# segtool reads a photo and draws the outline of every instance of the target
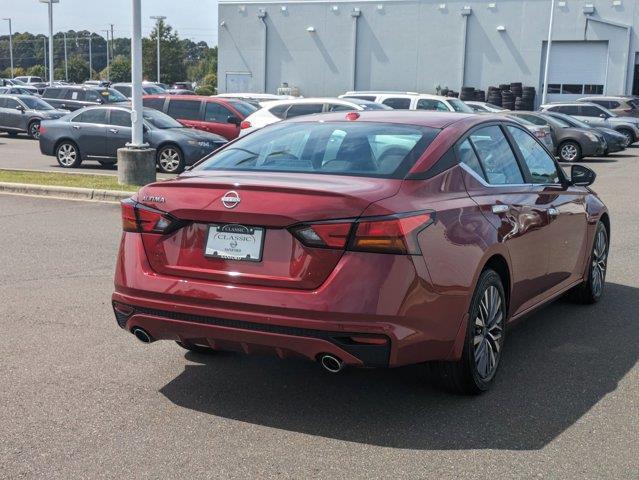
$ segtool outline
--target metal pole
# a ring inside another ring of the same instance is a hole
[[[92,63],[92,35],[90,32],[89,37],[89,63],[90,73],[89,77],[91,80],[93,72]]]
[[[143,75],[142,60],[142,39],[141,0],[132,0],[132,23],[133,28],[131,42],[131,64],[132,98],[132,139],[129,147],[140,148],[144,146],[143,129],[143,122],[142,79]]]
[[[49,0],[48,3],[49,27],[49,82],[50,86],[53,86],[54,80],[54,68],[53,37],[53,0]]]
[[[112,60],[114,57],[114,24],[110,24],[111,42],[111,50],[110,52]]]
[[[160,83],[161,81],[161,31],[160,33],[161,21],[166,20],[166,16],[152,16],[149,18],[156,20],[156,47],[157,63],[156,61],[157,67],[157,82]]]
[[[549,23],[549,28],[545,62],[544,73],[543,88],[542,99],[541,103],[543,104],[547,103],[548,86],[549,70],[549,64],[551,51],[552,39],[553,24],[555,5],[555,0],[551,0],[551,7]]]
[[[68,82],[68,68],[67,49],[67,39],[66,32],[63,32],[64,42],[64,51],[65,71],[65,81]]]
[[[45,76],[45,80],[47,80],[47,46],[46,37],[43,37],[43,52],[44,60]]]
[[[14,75],[14,65],[13,54],[12,33],[12,19],[10,18],[3,18],[3,20],[7,20],[9,24],[9,38],[10,58],[10,62],[11,76],[13,79]]]
[[[106,50],[105,48],[106,53],[106,57],[107,81],[110,81],[110,70],[109,49],[109,30],[101,30],[106,33]]]

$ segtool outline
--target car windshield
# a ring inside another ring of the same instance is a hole
[[[110,88],[102,90],[99,92],[102,97],[107,103],[124,102],[128,101],[127,97],[126,97],[121,93],[114,89]]]
[[[34,83],[43,83],[43,81],[41,77],[31,77],[31,82]]]
[[[253,105],[244,101],[238,100],[229,100],[228,103],[230,104],[245,117],[246,117],[257,111],[257,108]]]
[[[22,97],[21,100],[26,106],[28,109],[37,110],[52,110],[54,109],[51,105],[44,101],[34,96],[29,96],[27,97]]]
[[[601,106],[602,105],[597,105],[597,107],[611,117],[618,117],[618,115],[610,110],[606,108]]]
[[[525,126],[536,126],[535,124],[530,121],[518,116],[514,115],[505,115],[509,118],[516,121]]]
[[[184,126],[175,120],[171,117],[157,110],[149,108],[144,108],[143,113],[143,118],[151,127],[159,129],[184,128]]]
[[[570,125],[570,126],[588,129],[595,129],[587,123],[577,119],[578,118],[571,117],[567,115],[559,113],[554,113],[551,115],[553,119],[562,121]]]
[[[146,94],[161,94],[165,93],[165,90],[158,86],[154,85],[144,85],[144,89]]]
[[[455,112],[470,113],[474,113],[473,109],[472,109],[462,101],[458,99],[454,98],[448,98],[447,101],[448,102]]]
[[[440,131],[438,129],[414,126],[367,122],[295,122],[274,125],[255,132],[234,142],[228,147],[205,159],[194,170],[234,170],[259,172],[264,171],[286,171],[291,172],[342,175],[353,175],[388,178],[401,178]]]
[[[565,128],[570,127],[571,127],[571,124],[567,122],[562,119],[549,115],[543,115],[542,113],[541,117],[545,119],[549,124],[555,127]]]
[[[367,100],[355,98],[349,98],[348,101],[352,103],[360,106],[364,110],[392,110],[392,108],[386,105]]]
[[[12,80],[13,84],[20,85],[25,86],[23,85],[27,85],[26,83],[22,81],[17,79],[14,79]]]

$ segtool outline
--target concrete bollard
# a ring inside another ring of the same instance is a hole
[[[117,152],[118,183],[122,185],[135,185],[142,186],[156,181],[156,150],[151,148],[119,148]]]

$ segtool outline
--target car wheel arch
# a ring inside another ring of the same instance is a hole
[[[72,138],[66,137],[65,137],[56,141],[56,142],[53,149],[55,156],[57,153],[57,151],[60,145],[65,142],[72,143],[75,147],[77,150],[79,156],[81,157],[81,152],[78,145],[76,141],[75,142]]]

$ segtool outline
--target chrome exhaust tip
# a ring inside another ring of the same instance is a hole
[[[327,371],[331,373],[339,373],[343,368],[343,362],[338,358],[332,355],[328,354],[324,354],[320,356],[320,365]]]
[[[136,338],[143,343],[148,344],[153,342],[154,341],[152,337],[144,329],[137,327],[135,327],[132,331]]]

